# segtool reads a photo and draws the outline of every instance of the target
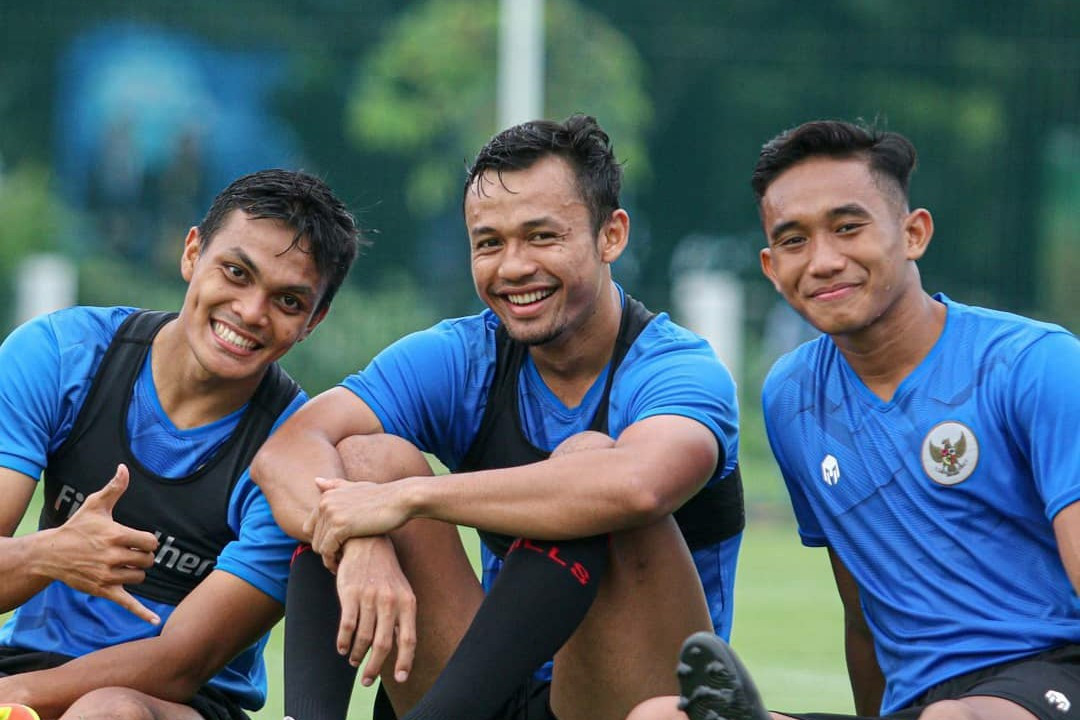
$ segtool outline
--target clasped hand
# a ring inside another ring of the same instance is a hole
[[[327,567],[334,572],[344,543],[350,538],[383,535],[401,526],[411,518],[398,485],[399,481],[381,484],[340,479],[315,478],[315,482],[321,493],[320,501],[304,523],[304,532],[310,535],[312,548],[321,555]]]
[[[370,655],[361,673],[361,683],[366,687],[374,683],[396,642],[397,650],[393,678],[398,682],[406,681],[412,667],[417,642],[416,623],[417,608],[415,595],[397,560],[393,545],[387,537],[352,538],[346,541],[336,575],[336,585],[342,612],[336,643],[339,654],[349,657],[350,664],[357,667],[370,648]]]
[[[320,502],[305,522],[304,531],[311,534],[311,547],[322,556],[324,565],[336,574],[336,584],[342,611],[337,640],[337,652],[347,656],[351,664],[357,667],[370,649],[370,654],[361,674],[361,683],[366,686],[374,682],[396,642],[397,651],[393,677],[399,682],[406,680],[411,669],[416,648],[416,598],[398,563],[392,543],[386,534],[409,521],[408,513],[393,483],[382,484],[338,479],[315,478],[321,494]]]

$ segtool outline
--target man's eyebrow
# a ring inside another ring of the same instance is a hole
[[[527,231],[540,227],[553,225],[556,221],[551,216],[542,216],[540,217],[524,221],[519,226],[519,228]],[[475,226],[470,229],[470,235],[477,236],[488,234],[499,234],[499,232],[495,227],[484,225],[480,226]]]
[[[780,235],[789,230],[800,225],[799,221],[793,220],[788,220],[774,225],[770,231],[769,236],[770,240],[776,240]]]
[[[236,246],[236,247],[229,248],[228,252],[233,254],[246,266],[252,276],[258,279],[262,276],[257,265],[251,257],[240,247]]]
[[[831,221],[841,217],[856,217],[865,219],[869,219],[871,216],[868,210],[858,203],[849,203],[832,208],[827,211],[826,215]],[[770,231],[769,236],[770,240],[774,240],[778,239],[780,235],[801,224],[798,220],[789,220],[774,225]]]
[[[554,219],[548,216],[543,216],[538,218],[532,219],[522,223],[522,227],[526,229],[533,229],[537,227],[545,226],[554,224]]]
[[[262,276],[257,263],[240,247],[232,247],[227,251],[234,254],[246,268],[251,275],[257,280],[261,280]],[[286,286],[278,289],[284,292],[295,295],[308,296],[314,296],[315,292],[314,287],[304,284]]]
[[[829,210],[827,214],[830,219],[834,219],[838,217],[847,216],[854,216],[864,218],[870,218],[871,216],[868,210],[861,205],[856,203],[849,203]]]
[[[494,234],[497,232],[494,227],[483,225],[485,226],[475,226],[469,229],[470,235],[475,236]]]

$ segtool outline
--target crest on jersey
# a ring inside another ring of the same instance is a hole
[[[967,479],[975,469],[979,456],[979,448],[977,439],[971,429],[961,423],[953,421],[947,421],[938,424],[927,434],[922,443],[922,464],[925,472],[934,482],[944,485],[955,485]]]

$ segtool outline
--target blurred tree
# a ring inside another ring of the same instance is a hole
[[[381,350],[405,334],[428,327],[438,319],[434,309],[418,301],[419,291],[413,278],[399,272],[379,289],[360,290],[344,286],[335,297],[328,318],[306,339],[289,351],[281,363],[309,394],[313,395],[337,384],[348,374],[362,369]]]
[[[493,0],[429,0],[402,13],[386,37],[361,64],[348,106],[348,131],[358,146],[401,154],[410,167],[406,183],[407,202],[420,215],[435,215],[459,201],[464,166],[496,129],[497,2]],[[644,64],[634,46],[602,16],[570,0],[546,0],[546,63],[545,116],[557,119],[578,111],[595,115],[616,141],[616,153],[626,162],[629,181],[647,176],[649,166],[644,137],[652,116],[651,104],[644,90]]]
[[[823,0],[814,4],[779,0],[658,3],[653,0],[548,0],[548,116],[590,111],[612,130],[619,156],[628,161],[639,277],[633,291],[655,307],[668,307],[670,256],[682,237],[698,234],[741,238],[752,262],[761,235],[746,181],[761,143],[783,128],[817,117],[879,118],[913,138],[923,159],[913,184],[914,202],[931,207],[938,224],[937,241],[922,265],[928,287],[946,290],[961,300],[987,302],[1022,311],[1051,312],[1043,293],[1047,238],[1054,231],[1060,243],[1076,243],[1047,224],[1055,194],[1044,159],[1062,132],[1075,134],[1080,126],[1080,6],[1075,0],[967,3],[956,0]],[[190,33],[221,49],[283,52],[289,59],[287,76],[273,107],[296,134],[308,168],[323,175],[381,236],[352,273],[351,283],[371,288],[400,276],[386,270],[413,266],[415,255],[429,256],[441,238],[463,246],[457,202],[462,167],[494,129],[495,0],[298,0],[204,3],[193,0],[100,0],[95,3],[0,1],[0,155],[10,167],[50,164],[55,138],[65,132],[54,112],[59,83],[56,60],[77,36],[99,24],[122,19]],[[753,284],[747,310],[762,319],[774,298],[749,261],[743,263]],[[468,287],[467,278],[421,279],[419,286]]]
[[[52,190],[49,171],[44,165],[34,162],[23,162],[8,174],[0,173],[0,217],[4,218],[4,226],[0,236],[0,286],[4,307],[11,309],[15,305],[10,294],[13,286],[12,275],[22,260],[32,254],[50,251],[56,248],[56,240],[62,232],[71,232],[76,226],[76,215]],[[6,332],[14,320],[8,312],[0,316],[0,332]]]
[[[1080,205],[1080,127],[1059,132],[1048,147],[1046,155],[1047,197],[1042,225],[1047,242],[1042,254],[1040,267],[1046,280],[1040,287],[1040,294],[1048,318],[1065,325],[1075,333],[1080,331],[1080,258],[1080,233],[1076,228],[1077,209]]]
[[[128,306],[159,310],[174,311],[181,307],[186,287],[181,277],[179,263],[181,246],[178,242],[173,272],[167,275],[146,271],[147,267],[137,267],[116,257],[98,256],[84,259],[79,265],[79,304],[95,306]]]
[[[7,276],[23,258],[33,253],[50,251],[55,248],[55,240],[61,231],[68,230],[74,225],[75,215],[51,190],[49,169],[39,163],[23,162],[8,174],[0,173],[0,217],[4,218],[3,231],[0,235],[0,275]]]
[[[679,238],[698,233],[742,236],[752,253],[762,243],[748,182],[760,145],[781,130],[818,117],[875,120],[912,138],[923,158],[913,182],[913,201],[931,208],[939,225],[935,243],[921,265],[928,288],[946,290],[959,300],[988,303],[1026,312],[1039,312],[1041,223],[1047,198],[1042,157],[1060,128],[1077,128],[1080,118],[1080,4],[1064,0],[1030,3],[915,0],[904,3],[858,0],[798,3],[785,0],[694,2],[681,5],[677,14],[668,4],[639,0],[586,0],[604,14],[638,46],[650,69],[648,90],[658,111],[650,146],[654,180],[639,195],[655,238],[644,264],[644,285],[666,292],[670,255]],[[754,301],[747,307],[761,321],[771,303]],[[756,269],[749,267],[747,278],[760,284]],[[767,288],[756,297],[773,297]]]

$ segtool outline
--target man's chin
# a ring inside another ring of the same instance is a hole
[[[560,328],[544,330],[539,329],[529,330],[514,329],[509,325],[505,325],[508,334],[511,339],[515,341],[531,347],[536,347],[546,345],[553,342],[560,337],[562,333]]]

